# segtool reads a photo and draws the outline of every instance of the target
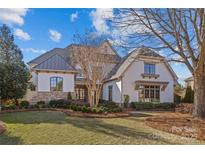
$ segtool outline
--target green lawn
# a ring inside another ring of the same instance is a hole
[[[11,113],[5,114],[0,114],[0,120],[5,122],[7,126],[7,131],[0,135],[0,144],[203,144],[205,143],[193,139],[185,138],[160,131],[158,131],[149,127],[144,124],[143,120],[146,116],[150,116],[151,113],[146,113],[133,117],[125,118],[99,119],[79,118],[66,116],[64,113],[52,111],[46,112],[42,111],[40,112]]]

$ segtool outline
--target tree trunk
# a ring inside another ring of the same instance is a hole
[[[195,75],[194,78],[194,111],[193,113],[194,117],[205,118],[205,75]]]

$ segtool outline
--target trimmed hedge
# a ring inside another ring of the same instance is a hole
[[[145,110],[160,109],[166,109],[164,110],[169,109],[173,109],[175,108],[175,104],[173,103],[159,103],[145,102],[133,102],[132,101],[131,106],[137,110]]]
[[[53,108],[62,108],[69,109],[70,107],[70,103],[68,101],[61,99],[57,100],[52,100],[49,102],[49,106]]]
[[[47,103],[44,101],[39,101],[35,103],[37,104],[29,104],[29,102],[27,101],[22,101],[19,106],[20,109],[34,109],[51,108],[57,108],[66,109],[70,109],[74,111],[80,111],[84,113],[95,113],[100,114],[105,113],[103,114],[111,113],[115,113],[122,112],[122,108],[119,107],[116,103],[112,102],[105,102],[100,103],[98,107],[94,106],[95,107],[89,107],[89,104],[83,104],[71,103],[68,101],[60,99],[61,100],[52,100],[48,103]],[[13,110],[17,109],[17,107],[16,105],[12,103],[7,103],[9,104],[2,105],[2,110]]]

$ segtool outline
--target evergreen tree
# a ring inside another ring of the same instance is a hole
[[[183,101],[185,103],[193,103],[194,99],[194,92],[191,87],[192,86],[188,86],[186,89],[186,91]]]
[[[8,99],[15,99],[17,103],[17,99],[21,98],[25,95],[29,78],[29,72],[26,66],[23,61],[23,56],[21,51],[18,47],[14,42],[14,38],[9,28],[5,25],[4,25],[0,27],[0,95],[1,99],[5,100]]]

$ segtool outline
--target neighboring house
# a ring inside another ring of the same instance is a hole
[[[147,48],[141,48],[133,50],[132,52],[122,59],[112,47],[107,40],[98,47],[106,46],[107,53],[106,54],[111,57],[106,66],[107,77],[104,83],[102,93],[102,99],[111,101],[122,104],[124,95],[130,95],[130,102],[135,101],[154,102],[173,102],[174,98],[174,87],[177,83],[177,77],[176,75],[167,62],[165,58],[156,53],[152,50]],[[30,93],[28,97],[31,102],[42,100],[47,101],[54,99],[66,99],[68,92],[72,92],[73,97],[78,100],[85,101],[87,100],[87,89],[85,83],[85,79],[81,73],[80,67],[73,65],[71,56],[70,55],[72,46],[78,47],[75,45],[71,45],[63,49],[56,48],[36,58],[28,63],[30,67],[32,74],[31,82],[36,86],[36,90]]]
[[[194,78],[192,77],[190,77],[184,80],[185,82],[185,88],[189,87],[190,85],[193,90],[194,88]]]

